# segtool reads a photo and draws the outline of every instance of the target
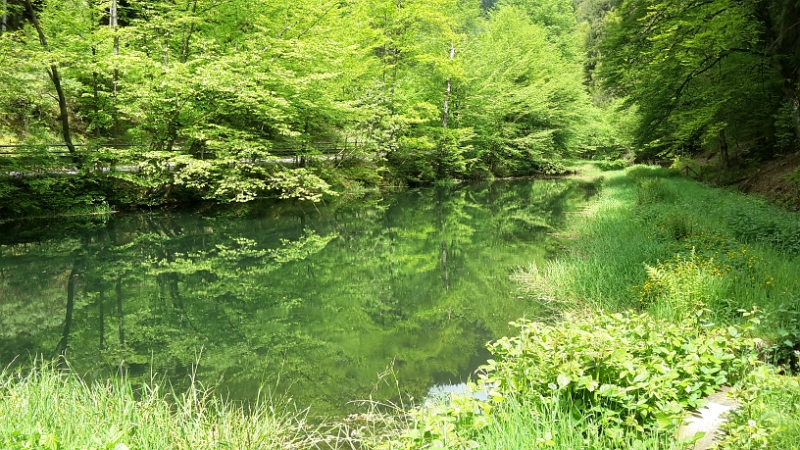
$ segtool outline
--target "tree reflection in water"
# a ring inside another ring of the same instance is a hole
[[[576,181],[525,181],[459,185],[406,191],[377,199],[334,203],[318,209],[298,205],[250,205],[205,213],[150,213],[83,218],[9,222],[0,227],[0,363],[26,364],[35,355],[55,356],[63,353],[78,372],[103,378],[123,367],[133,380],[165,379],[180,388],[196,362],[199,380],[234,398],[253,398],[261,389],[279,396],[289,395],[300,405],[322,415],[342,415],[354,410],[351,399],[389,399],[397,396],[397,386],[378,379],[390,364],[403,394],[421,399],[434,384],[460,383],[489,356],[484,343],[506,333],[508,320],[548,313],[508,279],[515,269],[547,257],[548,233],[564,224],[568,212],[592,194],[592,186]]]

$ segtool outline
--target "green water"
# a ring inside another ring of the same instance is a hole
[[[198,380],[235,399],[253,399],[260,391],[282,399],[288,398],[320,415],[339,416],[356,410],[353,400],[372,399],[422,398],[433,386],[460,383],[488,358],[485,342],[508,333],[509,320],[547,314],[546,306],[510,278],[517,269],[548,257],[549,233],[562,226],[575,208],[592,194],[592,187],[575,181],[536,181],[471,184],[406,191],[375,200],[342,200],[326,205],[253,205],[202,212],[121,214],[105,217],[10,222],[0,226],[0,365],[29,363],[37,354],[49,359],[64,353],[74,369],[88,377],[105,377],[122,369],[134,381],[154,379],[182,387],[194,371]]]

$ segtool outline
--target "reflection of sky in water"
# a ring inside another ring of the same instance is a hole
[[[438,399],[455,394],[469,397],[484,401],[488,400],[488,390],[484,387],[471,386],[466,383],[460,383],[458,384],[444,384],[436,385],[430,388],[426,397],[433,400]]]

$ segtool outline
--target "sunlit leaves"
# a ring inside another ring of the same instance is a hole
[[[713,148],[729,144],[717,141],[721,130],[726,130],[728,140],[742,141],[759,137],[767,137],[783,93],[777,66],[767,50],[770,44],[764,41],[763,15],[758,12],[757,2],[735,2],[724,0],[684,2],[637,0],[627,0],[620,3],[620,8],[607,16],[607,34],[601,42],[600,72],[606,86],[619,96],[627,96],[642,114],[637,131],[639,142],[660,151],[674,152],[696,152],[700,147]]]

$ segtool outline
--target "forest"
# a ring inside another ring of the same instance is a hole
[[[437,449],[800,450],[800,311],[800,114],[800,2],[790,0],[0,0],[0,449]],[[709,429],[687,432],[687,422],[721,405],[728,409]]]
[[[790,0],[733,2],[728,1],[510,0],[497,1],[450,0],[154,1],[4,0],[0,41],[0,138],[3,179],[0,195],[3,214],[18,215],[68,210],[96,210],[199,201],[245,202],[262,196],[314,200],[347,188],[424,184],[447,178],[473,179],[562,173],[564,158],[663,160],[711,152],[727,167],[733,153],[749,160],[763,160],[795,150],[800,130],[798,103],[798,6]]]

